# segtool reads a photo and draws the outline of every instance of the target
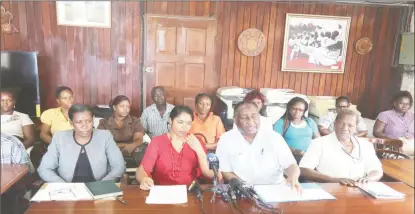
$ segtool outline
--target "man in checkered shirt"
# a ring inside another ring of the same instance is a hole
[[[1,164],[27,164],[31,169],[30,165],[30,161],[27,153],[24,146],[16,137],[8,135],[1,133]]]

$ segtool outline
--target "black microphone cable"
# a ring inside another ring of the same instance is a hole
[[[283,209],[281,208],[275,208],[270,204],[265,203],[263,200],[261,200],[253,188],[246,188],[249,193],[253,196],[253,200],[258,207],[259,208],[264,209],[271,212],[273,214],[283,214]]]
[[[236,212],[233,206],[232,199],[232,198],[228,201],[227,202],[228,204],[234,214],[236,214]],[[224,188],[223,190],[223,185],[219,185],[220,190],[221,188],[222,193],[225,193]]]

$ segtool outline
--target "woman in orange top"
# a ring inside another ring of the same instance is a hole
[[[207,143],[205,141],[207,150],[215,150],[216,148],[219,137],[225,132],[224,126],[219,116],[214,115],[211,111],[213,100],[211,96],[205,93],[199,93],[195,98],[195,109],[194,118],[190,132],[194,134],[202,134],[206,137]]]

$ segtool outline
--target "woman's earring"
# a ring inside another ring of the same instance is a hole
[[[172,124],[168,123],[168,129],[171,129],[171,125]]]

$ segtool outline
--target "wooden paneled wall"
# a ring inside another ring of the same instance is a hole
[[[20,33],[9,35],[1,35],[1,50],[38,51],[38,63],[41,92],[41,110],[56,106],[54,95],[56,86],[65,85],[72,88],[75,95],[76,102],[88,104],[107,104],[115,95],[124,94],[132,100],[132,110],[135,115],[141,114],[141,77],[140,66],[142,41],[141,36],[141,29],[140,2],[112,2],[112,29],[62,26],[57,26],[55,2],[50,1],[36,2],[1,2],[3,6],[15,16],[13,23]],[[117,56],[126,56],[126,64],[117,64]]]
[[[112,2],[112,29],[69,27],[56,25],[56,7],[54,2],[4,2],[0,3],[15,16],[14,23],[19,30],[18,34],[1,36],[1,50],[39,51],[39,70],[42,92],[42,109],[54,106],[54,88],[59,85],[66,85],[74,89],[77,101],[90,104],[107,103],[115,95],[124,94],[132,99],[134,114],[139,115],[141,111],[141,81],[142,75],[140,66],[142,50],[141,19],[140,12],[168,15],[195,16],[215,16],[218,21],[216,43],[215,69],[219,77],[220,86],[235,85],[243,87],[260,88],[264,87],[289,88],[308,95],[321,95],[332,96],[347,95],[358,105],[364,116],[375,118],[378,112],[387,108],[392,74],[391,61],[397,35],[397,28],[402,7],[380,7],[348,4],[322,3],[233,2],[197,1],[159,1],[142,3],[144,7],[140,7],[140,2]],[[286,13],[296,13],[347,16],[352,17],[344,74],[333,74],[281,72],[282,52]],[[257,28],[264,32],[267,39],[267,45],[262,53],[255,57],[247,57],[241,54],[237,47],[237,37],[243,30],[252,27]],[[370,53],[362,56],[356,53],[354,47],[356,41],[362,37],[368,37],[373,40],[374,47]],[[126,56],[126,65],[117,64],[117,56]]]
[[[305,3],[249,2],[218,2],[218,20],[217,57],[216,61],[220,66],[220,86],[234,85],[251,88],[261,88],[266,87],[295,89],[296,92],[309,95],[330,96],[348,95],[352,102],[358,104],[364,116],[375,118],[379,111],[389,107],[387,101],[391,96],[388,92],[390,81],[392,56],[397,35],[397,27],[400,17],[401,8],[395,7],[378,7],[347,4],[339,4],[329,3],[325,4]],[[346,16],[351,17],[351,22],[344,74],[292,72],[281,72],[281,66],[285,27],[286,13],[292,13],[326,15]],[[264,50],[259,56],[249,57],[242,55],[237,46],[238,35],[246,28],[256,28],[261,30],[267,38],[267,44]],[[359,55],[354,48],[356,41],[363,36],[371,39],[374,45],[372,51],[365,55]]]

